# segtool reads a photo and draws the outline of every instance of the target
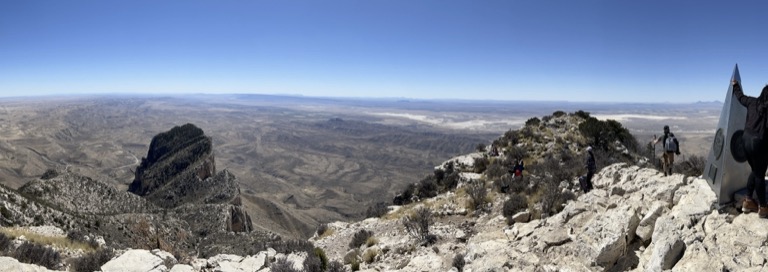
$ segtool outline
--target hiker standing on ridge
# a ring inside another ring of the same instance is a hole
[[[654,135],[655,140],[653,142],[654,145],[660,142],[664,143],[663,144],[663,166],[664,176],[672,175],[672,168],[674,161],[675,155],[680,155],[679,147],[679,143],[674,134],[670,132],[670,129],[668,125],[665,125],[663,129],[664,137],[658,138]]]
[[[586,193],[592,190],[593,189],[592,178],[593,177],[595,172],[596,172],[596,161],[591,146],[586,147],[587,154],[586,164],[587,174],[585,178],[584,177],[585,184],[582,185],[582,190]]]
[[[745,95],[738,81],[731,81],[733,88],[733,94],[741,104],[747,108],[747,112],[743,136],[744,148],[748,162],[752,170],[748,178],[747,189],[748,194],[742,203],[742,212],[747,213],[759,210],[758,215],[762,218],[768,218],[768,202],[766,202],[765,187],[765,176],[768,165],[768,134],[768,104],[768,84],[763,88],[760,96],[756,98]],[[760,205],[754,201],[752,197],[754,191],[757,191],[757,197]]]

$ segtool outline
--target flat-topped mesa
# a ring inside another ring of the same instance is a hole
[[[176,126],[169,131],[158,134],[152,140],[146,158],[142,158],[141,164],[137,167],[134,181],[129,188],[130,192],[143,196],[160,207],[171,208],[190,203],[211,204],[232,202],[239,194],[239,189],[235,177],[226,170],[216,173],[211,137],[205,135],[203,130],[192,124],[186,124],[182,126]]]

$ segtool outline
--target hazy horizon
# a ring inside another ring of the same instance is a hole
[[[723,104],[722,100],[679,102],[644,102],[622,101],[580,101],[558,100],[554,99],[550,100],[518,100],[496,99],[446,98],[426,98],[374,96],[367,97],[361,96],[317,96],[297,94],[263,93],[209,93],[203,92],[175,93],[171,92],[167,93],[149,93],[107,92],[94,92],[92,93],[66,93],[44,94],[14,95],[0,94],[0,102],[4,99],[23,99],[46,98],[70,98],[93,97],[169,97],[196,96],[217,96],[221,97],[232,96],[239,96],[243,95],[250,96],[279,97],[304,99],[322,99],[360,101],[412,102],[461,102],[485,104],[531,103],[554,103],[607,105],[624,104],[654,105],[675,104],[673,105],[707,104],[712,103]]]

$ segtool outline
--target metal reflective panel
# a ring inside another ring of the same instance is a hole
[[[743,144],[741,140],[741,136],[744,128],[747,109],[738,102],[733,95],[733,89],[729,81],[726,95],[715,135],[703,174],[705,178],[717,196],[719,205],[724,205],[733,201],[733,195],[739,190],[746,187],[747,181],[750,171],[749,165],[745,162],[744,155]],[[738,66],[735,66],[731,79],[741,82]]]

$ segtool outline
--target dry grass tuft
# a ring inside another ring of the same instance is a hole
[[[91,245],[81,242],[73,241],[64,236],[46,236],[21,228],[11,227],[9,228],[0,228],[0,232],[9,236],[15,239],[16,238],[23,235],[28,241],[38,244],[49,245],[57,248],[73,250],[82,250],[87,253],[96,250]]]

